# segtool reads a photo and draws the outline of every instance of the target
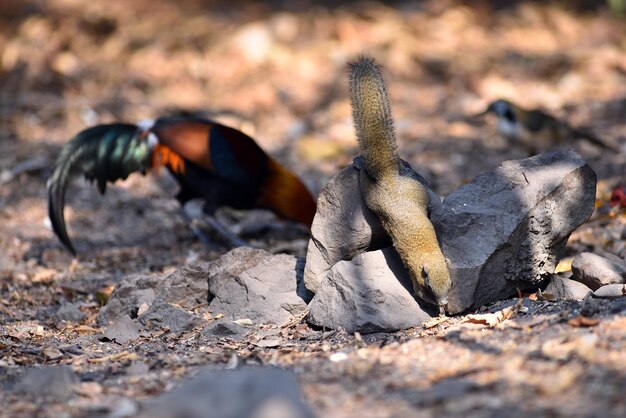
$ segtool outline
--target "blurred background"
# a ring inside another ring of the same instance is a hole
[[[493,99],[507,98],[527,108],[541,108],[621,148],[617,153],[583,141],[570,143],[599,175],[596,215],[571,235],[566,252],[626,255],[626,217],[602,213],[613,186],[626,183],[626,25],[625,0],[536,1],[480,0],[369,1],[119,0],[0,0],[0,371],[0,387],[5,388],[26,365],[70,364],[83,381],[79,402],[57,402],[55,408],[18,396],[3,404],[9,416],[102,416],[120,397],[149,399],[167,388],[195,364],[230,364],[237,347],[225,344],[202,351],[194,331],[180,341],[164,333],[142,338],[132,347],[102,341],[96,317],[122,275],[147,272],[168,273],[191,261],[214,259],[228,249],[208,251],[183,221],[168,175],[132,176],[101,195],[77,176],[68,187],[65,217],[79,257],[73,258],[53,235],[47,216],[45,184],[60,150],[76,133],[94,124],[118,121],[134,122],[182,110],[198,111],[252,135],[263,148],[300,175],[314,193],[358,154],[347,93],[347,63],[364,53],[381,62],[391,98],[401,155],[443,196],[505,160],[528,157],[528,150],[499,136],[493,115],[476,117]],[[453,415],[490,416],[572,416],[623,405],[624,376],[620,369],[624,322],[599,325],[604,340],[567,326],[561,311],[543,324],[547,327],[561,326],[561,336],[531,339],[529,328],[546,320],[520,322],[519,334],[486,333],[480,328],[460,339],[399,337],[410,343],[398,345],[393,336],[376,344],[366,362],[328,363],[326,338],[301,341],[259,356],[259,347],[245,349],[249,359],[306,371],[300,375],[307,399],[322,416],[353,416],[357,407],[364,416],[408,416],[397,409],[433,416],[451,400]],[[245,239],[255,247],[305,256],[309,231],[290,232],[274,219],[246,213],[241,219],[273,226]],[[58,320],[57,311],[68,300],[84,318],[76,329]],[[152,369],[148,379],[124,370],[137,353]],[[303,345],[323,353],[318,361]],[[356,348],[364,346],[360,335],[353,340]],[[478,339],[478,335],[493,335],[491,342]],[[470,374],[486,389],[479,391]],[[463,344],[475,354],[458,350]]]
[[[0,9],[0,221],[10,233],[1,239],[9,248],[20,248],[12,260],[18,263],[59,247],[46,224],[44,183],[61,147],[76,133],[92,124],[153,118],[182,109],[202,112],[252,135],[268,151],[301,175],[315,193],[357,154],[346,88],[346,63],[363,53],[373,56],[384,66],[402,154],[442,196],[506,159],[526,157],[528,152],[498,136],[493,119],[472,117],[493,100],[504,96],[527,108],[540,107],[617,145],[626,142],[626,24],[623,1],[465,1],[443,0],[375,2],[285,1],[138,0],[131,2],[120,0],[1,0]],[[125,242],[127,228],[135,226],[135,216],[149,217],[153,208],[175,218],[176,203],[162,196],[160,178],[134,176],[102,200],[91,187],[76,187],[68,197],[67,219],[71,229],[90,232],[92,241],[105,228],[112,236],[102,238],[104,242]],[[613,153],[583,142],[572,144],[610,186],[620,181],[626,170],[626,153]]]

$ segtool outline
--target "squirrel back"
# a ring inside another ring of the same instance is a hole
[[[422,299],[439,305],[441,310],[447,303],[447,299],[451,286],[451,281],[445,259],[439,245],[434,227],[428,218],[429,195],[425,187],[416,180],[400,173],[400,161],[397,150],[390,103],[379,66],[370,58],[362,58],[350,66],[350,95],[355,128],[360,145],[364,168],[359,171],[359,186],[366,206],[377,215],[387,233],[391,236],[393,244],[409,273],[416,294]]]

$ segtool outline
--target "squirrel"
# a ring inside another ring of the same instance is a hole
[[[349,92],[356,135],[359,143],[364,167],[359,173],[359,187],[366,206],[378,216],[386,232],[391,236],[393,244],[410,275],[415,293],[423,300],[439,305],[441,314],[444,312],[451,285],[450,275],[433,226],[428,217],[429,196],[426,188],[413,178],[400,174],[400,159],[398,154],[389,98],[384,83],[380,67],[373,58],[361,57],[357,62],[349,64]]]

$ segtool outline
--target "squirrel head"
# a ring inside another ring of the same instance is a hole
[[[442,313],[448,303],[448,296],[452,285],[448,268],[444,260],[434,260],[429,263],[425,263],[422,270],[422,276],[424,287],[423,292],[422,289],[418,292],[418,296],[439,306]]]

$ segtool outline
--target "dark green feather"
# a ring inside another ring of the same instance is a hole
[[[49,217],[54,231],[64,245],[75,255],[75,251],[67,232],[63,212],[64,212],[65,192],[71,174],[80,173],[90,180],[96,180],[100,192],[104,193],[106,189],[106,183],[126,178],[133,172],[145,172],[151,165],[151,151],[146,140],[140,139],[138,126],[127,124],[110,124],[95,126],[79,133],[68,143],[63,148],[47,185]]]

